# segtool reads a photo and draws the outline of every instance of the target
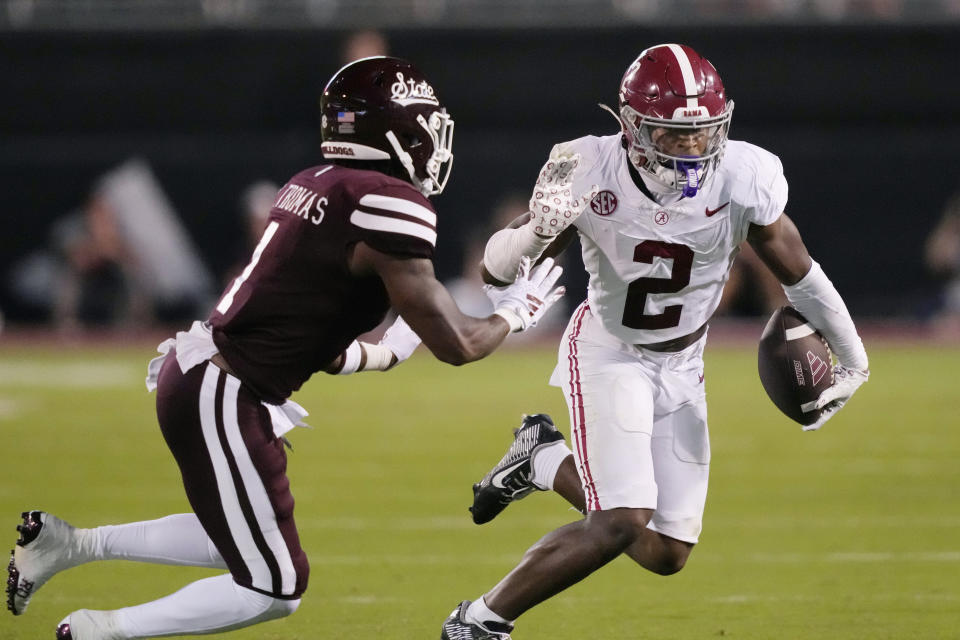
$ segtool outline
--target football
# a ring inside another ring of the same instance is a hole
[[[823,391],[833,384],[832,354],[824,337],[793,307],[784,306],[774,312],[767,323],[760,338],[758,353],[758,371],[763,388],[773,403],[787,416],[802,425],[811,425],[820,417],[821,410],[813,409],[813,404]]]

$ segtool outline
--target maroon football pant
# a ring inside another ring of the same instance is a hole
[[[219,551],[237,583],[266,595],[288,599],[299,598],[306,588],[309,571],[308,561],[301,547],[293,516],[294,501],[286,474],[286,454],[281,440],[274,435],[269,413],[256,396],[236,378],[207,361],[183,374],[172,350],[164,362],[159,375],[157,393],[157,415],[162,433],[179,466],[188,500],[207,533]]]

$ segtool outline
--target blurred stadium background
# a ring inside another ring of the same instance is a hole
[[[789,208],[811,251],[833,279],[865,334],[873,379],[825,432],[803,436],[765,399],[754,372],[755,343],[771,300],[750,280],[714,326],[707,361],[715,458],[704,540],[685,571],[666,581],[643,575],[622,561],[530,614],[516,637],[534,638],[956,638],[960,525],[956,370],[960,360],[960,99],[960,1],[952,0],[0,0],[0,191],[7,232],[0,236],[0,429],[8,449],[0,489],[0,530],[10,538],[21,508],[45,507],[82,526],[147,518],[186,509],[174,466],[161,441],[140,376],[158,338],[202,314],[247,255],[247,212],[263,189],[320,160],[316,102],[326,80],[356,51],[388,50],[421,66],[456,120],[454,174],[439,198],[438,276],[453,283],[505,206],[526,193],[553,142],[616,130],[597,102],[613,103],[622,72],[644,46],[684,41],[715,63],[736,106],[731,137],[755,142],[781,156],[791,188]],[[537,341],[454,372],[422,352],[394,373],[346,379],[316,378],[295,398],[311,410],[316,431],[296,434],[291,473],[301,526],[314,571],[305,606],[289,620],[234,634],[238,638],[401,638],[438,636],[439,622],[459,598],[473,598],[500,576],[540,534],[572,517],[554,497],[532,500],[488,528],[473,527],[465,511],[470,486],[499,455],[520,412],[546,410],[566,425],[562,397],[546,385],[556,346],[546,329]],[[116,607],[165,594],[196,575],[179,569],[113,564],[71,571],[48,586],[24,619],[0,616],[0,639],[17,640],[41,636],[74,607]],[[571,261],[569,303],[581,300],[585,285]]]
[[[149,268],[151,246],[163,267],[133,279],[135,289],[149,288],[133,317],[181,320],[196,315],[196,298],[216,295],[247,250],[240,202],[246,188],[261,179],[281,184],[294,172],[319,160],[316,102],[326,80],[353,54],[346,49],[358,30],[368,34],[359,51],[383,49],[416,62],[428,74],[456,121],[455,168],[449,188],[436,202],[440,214],[437,270],[444,280],[458,275],[471,239],[485,233],[499,203],[512,194],[524,195],[553,142],[582,135],[611,133],[616,125],[596,104],[615,101],[621,73],[644,46],[664,41],[688,42],[716,64],[736,105],[731,136],[761,144],[781,156],[791,188],[788,210],[858,319],[926,321],[943,305],[948,277],[960,271],[960,240],[953,239],[952,264],[931,268],[925,259],[925,244],[960,185],[960,84],[955,80],[960,53],[960,2],[953,0],[428,0],[6,0],[0,3],[0,66],[5,88],[0,120],[0,194],[12,231],[0,237],[0,306],[10,326],[56,321],[55,260],[77,231],[66,220],[129,160],[152,176],[146,189],[160,190],[159,213],[125,211],[127,243]],[[130,274],[108,272],[84,284],[83,294],[111,308],[86,310],[89,325],[115,321],[110,292]],[[197,260],[164,288],[155,281],[177,265],[179,254]],[[163,217],[177,219],[184,233],[158,228]],[[584,291],[571,270],[572,300]],[[171,251],[165,261],[156,245],[165,239]],[[742,305],[743,313],[761,313],[759,306]]]

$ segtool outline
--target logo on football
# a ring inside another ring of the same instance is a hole
[[[758,371],[761,383],[770,400],[788,417],[803,425],[813,424],[820,416],[821,410],[813,409],[813,404],[823,391],[833,384],[832,355],[825,339],[797,310],[786,305],[774,312],[764,328],[758,347]]]

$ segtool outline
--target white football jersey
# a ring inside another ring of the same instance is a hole
[[[595,183],[601,189],[574,223],[579,232],[585,267],[589,275],[588,299],[592,312],[600,318],[607,331],[628,344],[649,344],[677,338],[695,331],[709,319],[717,307],[732,264],[751,224],[768,225],[775,221],[785,208],[788,189],[778,157],[744,141],[728,141],[722,162],[696,196],[661,205],[651,200],[636,186],[630,174],[629,161],[617,135],[602,137],[589,136],[557,145],[553,151],[582,154],[573,185],[573,194],[584,193]]]

